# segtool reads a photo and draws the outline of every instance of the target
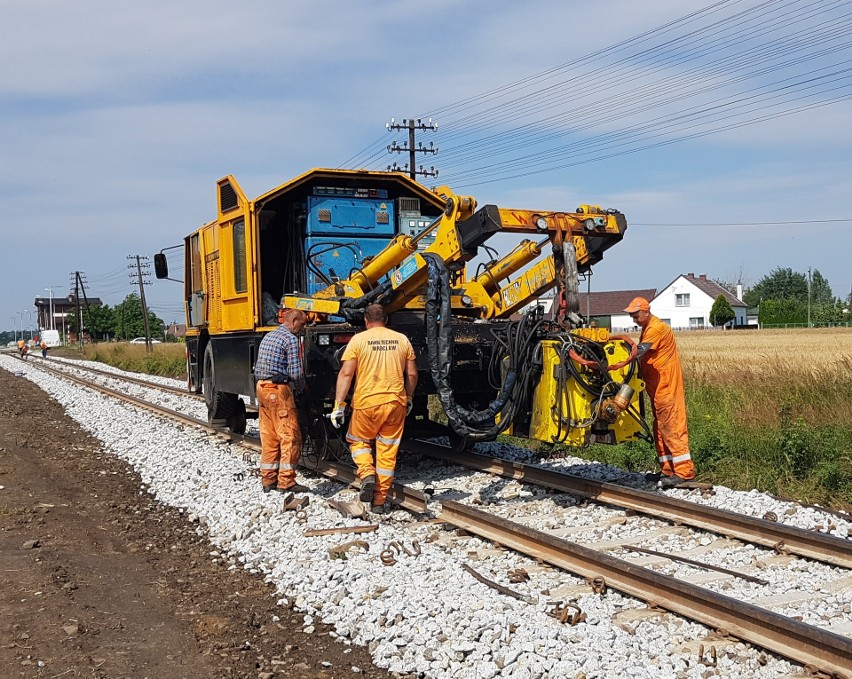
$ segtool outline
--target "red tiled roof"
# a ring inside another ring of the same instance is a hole
[[[690,273],[682,276],[687,280],[709,296],[715,301],[719,294],[723,294],[731,306],[747,308],[746,304],[735,297],[734,295],[711,279],[707,279],[706,275],[702,274],[697,277]]]
[[[656,289],[644,289],[642,290],[602,291],[603,292],[579,293],[580,301],[579,312],[583,315],[600,316],[624,315],[624,310],[635,297],[643,297],[650,302],[656,295]],[[587,307],[591,313],[587,315]]]

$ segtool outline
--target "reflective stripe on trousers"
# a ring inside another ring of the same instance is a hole
[[[261,461],[260,465],[262,484],[266,486],[277,484],[280,489],[294,485],[301,451],[302,440],[293,393],[288,384],[274,384],[270,382],[258,382],[256,389],[259,415],[258,419],[261,441]]]
[[[389,490],[392,484],[398,451],[403,432],[406,406],[397,402],[392,402],[364,409],[353,410],[347,435],[353,460],[357,466],[357,477],[362,480],[372,475],[378,476],[373,500],[373,504],[381,504],[385,502]],[[375,466],[371,448],[365,446],[363,442],[375,440]]]

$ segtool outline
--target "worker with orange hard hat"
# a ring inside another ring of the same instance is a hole
[[[673,332],[670,326],[651,313],[649,301],[637,296],[624,310],[641,329],[639,345],[648,344],[648,348],[641,358],[641,376],[645,383],[646,391],[650,397],[654,416],[654,439],[661,471],[660,484],[663,488],[673,487],[695,478],[696,472],[690,455],[684,387],[681,364]]]

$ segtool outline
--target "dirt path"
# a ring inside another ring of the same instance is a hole
[[[147,677],[161,679],[184,677],[312,678],[317,677],[388,677],[387,672],[374,668],[366,649],[337,643],[320,624],[312,635],[303,633],[302,616],[275,605],[279,595],[259,577],[211,560],[212,547],[178,511],[160,504],[140,490],[140,478],[127,464],[100,451],[100,445],[64,414],[60,406],[33,384],[0,368],[0,540],[0,666],[3,677]]]

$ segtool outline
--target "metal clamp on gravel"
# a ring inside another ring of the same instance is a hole
[[[509,582],[515,584],[525,582],[530,580],[530,576],[528,572],[523,568],[517,568],[511,569],[507,572]]]
[[[394,553],[390,548],[385,548],[380,554],[380,559],[382,563],[386,566],[391,566],[397,563]]]
[[[775,512],[771,511],[767,511],[763,516],[762,518],[765,520],[774,522],[778,522],[778,516]]]
[[[607,586],[606,581],[602,576],[597,576],[593,578],[587,578],[587,582],[591,588],[594,593],[604,595],[607,590]]]
[[[773,545],[773,549],[777,554],[782,555],[789,555],[790,551],[785,544],[784,541],[779,541]]]
[[[302,510],[298,510],[295,514],[295,518],[298,523],[306,523],[308,519],[308,515],[306,511]]]
[[[233,474],[232,475],[232,479],[235,481],[243,481],[246,475],[242,472],[237,472]]]
[[[705,649],[703,644],[700,644],[698,650],[698,662],[709,667],[717,667],[717,651],[715,646],[711,645],[707,652],[707,657],[705,657]]]
[[[585,622],[587,618],[586,614],[582,610],[578,605],[569,602],[562,605],[558,605],[546,614],[556,619],[561,623],[574,626],[581,622]]]

